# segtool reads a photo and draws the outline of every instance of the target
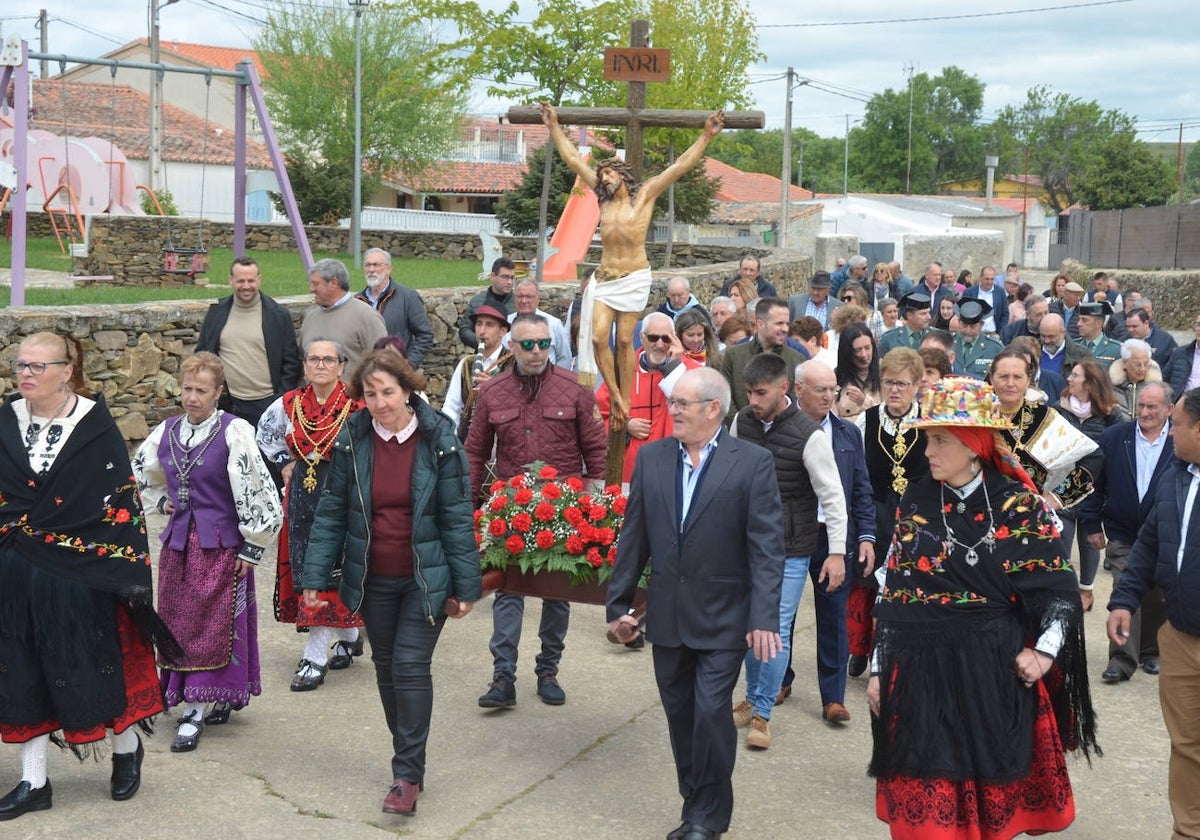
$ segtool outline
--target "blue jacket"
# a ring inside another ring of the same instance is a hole
[[[861,433],[855,424],[830,413],[833,449],[847,504],[848,520],[846,555],[847,563],[857,555],[858,545],[861,541],[876,541],[875,512],[872,489],[865,459],[864,446]]]
[[[1088,534],[1100,533],[1102,527],[1108,537],[1128,545],[1133,545],[1142,524],[1149,516],[1162,476],[1168,472],[1175,460],[1173,440],[1168,433],[1169,427],[1164,428],[1163,433],[1167,435],[1147,491],[1140,503],[1137,494],[1136,443],[1137,421],[1127,421],[1110,426],[1102,432],[1099,438],[1100,451],[1104,454],[1104,468],[1094,476],[1095,492],[1088,496],[1080,506],[1078,518],[1086,527]]]
[[[418,419],[418,446],[411,477],[412,498],[414,575],[422,593],[425,619],[432,622],[442,614],[446,598],[452,595],[463,601],[477,601],[482,595],[478,549],[474,534],[469,474],[465,453],[450,420],[418,397],[412,403]],[[364,408],[348,418],[334,444],[329,475],[318,504],[305,559],[302,586],[306,589],[328,590],[328,580],[335,558],[345,550],[345,561],[338,594],[352,612],[360,608],[368,566],[371,538],[374,433],[370,414]]]
[[[1197,341],[1193,341],[1176,349],[1172,354],[1167,368],[1163,368],[1163,379],[1171,385],[1176,399],[1182,396],[1186,389],[1186,385],[1191,373],[1197,345]]]
[[[991,313],[996,327],[996,332],[1001,332],[1008,323],[1009,315],[1009,309],[1007,295],[1002,285],[996,283],[989,294],[983,292],[978,285],[971,286],[964,293],[963,298],[971,297],[985,300],[991,304],[993,308]]]
[[[1167,618],[1176,630],[1200,637],[1200,504],[1194,508],[1190,519],[1181,568],[1177,569],[1177,555],[1180,543],[1183,509],[1192,477],[1187,464],[1177,459],[1158,485],[1154,504],[1140,531],[1126,562],[1126,567],[1108,605],[1108,610],[1125,609],[1132,613],[1138,609],[1142,597],[1156,584],[1162,588]]]

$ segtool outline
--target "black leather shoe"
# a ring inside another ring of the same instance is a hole
[[[171,752],[188,752],[196,749],[204,727],[203,720],[197,711],[180,720],[180,728],[185,724],[191,724],[197,728],[193,735],[184,735],[177,733],[170,747]]]
[[[29,782],[25,781],[20,782],[17,786],[0,800],[0,822],[15,819],[29,812],[47,810],[52,807],[52,787],[48,778],[44,786],[37,789],[32,789]]]
[[[640,630],[634,639],[624,644],[627,649],[634,650],[641,650],[645,648],[645,633]]]
[[[227,723],[230,719],[232,711],[232,704],[219,702],[214,704],[212,711],[204,718],[205,725],[222,725]]]
[[[141,769],[144,756],[144,747],[139,736],[137,749],[133,753],[119,754],[112,754],[112,771],[110,785],[112,799],[116,801],[125,801],[130,799],[139,791],[141,779]]]
[[[315,690],[322,684],[329,667],[328,665],[318,665],[302,658],[297,671],[290,684],[290,691],[299,692]]]
[[[863,655],[851,655],[849,659],[848,670],[849,677],[860,677],[866,670],[868,663],[868,657]]]
[[[353,643],[342,641],[335,643],[332,648],[334,654],[328,661],[328,670],[342,670],[347,668],[352,664],[354,657],[361,657],[364,652],[362,633]]]
[[[488,691],[478,698],[478,705],[482,708],[513,708],[516,704],[516,699],[514,681],[502,675],[495,675]]]
[[[666,835],[667,840],[681,840],[692,827],[692,824],[685,822]]]
[[[1160,665],[1159,658],[1155,656],[1156,657],[1148,657],[1141,663],[1141,667],[1144,672],[1149,675],[1155,676],[1160,673]]]
[[[1102,681],[1109,684],[1113,684],[1130,680],[1130,675],[1125,673],[1118,667],[1114,665],[1110,665],[1101,675]]]
[[[721,832],[714,831],[698,825],[690,825],[685,833],[680,836],[679,840],[716,840],[721,836]]]
[[[565,692],[557,682],[556,675],[550,674],[545,674],[538,677],[537,694],[542,701],[547,704],[556,706],[565,704],[566,696]]]

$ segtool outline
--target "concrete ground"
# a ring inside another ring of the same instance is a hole
[[[273,560],[266,560],[257,581],[264,693],[225,725],[207,729],[195,753],[169,753],[175,720],[165,716],[155,737],[147,739],[142,789],[131,802],[114,803],[108,795],[109,762],[80,762],[53,749],[49,769],[56,799],[53,809],[2,824],[0,838],[255,838],[459,838],[477,840],[661,838],[678,824],[680,807],[663,714],[655,691],[649,650],[634,653],[605,641],[602,607],[576,606],[560,677],[569,699],[563,707],[545,706],[535,696],[532,668],[536,645],[536,601],[524,629],[516,709],[486,712],[475,705],[490,679],[490,600],[462,621],[448,621],[433,662],[436,696],[425,792],[414,817],[383,815],[380,805],[390,783],[390,743],[368,658],[329,676],[324,686],[310,693],[290,693],[288,685],[304,639],[272,619]],[[811,594],[805,594],[797,622],[798,677],[795,694],[772,717],[774,744],[768,752],[740,749],[734,781],[737,801],[730,837],[760,840],[886,838],[888,828],[874,817],[874,784],[865,774],[870,748],[864,679],[849,680],[847,703],[854,720],[839,728],[823,723],[816,689]],[[1102,572],[1097,587],[1097,609],[1086,617],[1094,700],[1099,712],[1103,759],[1070,762],[1078,816],[1065,838],[1167,837],[1172,826],[1165,794],[1168,746],[1157,699],[1157,679],[1140,673],[1127,683],[1108,687],[1097,680],[1107,661],[1103,629],[1110,577]],[[15,745],[0,746],[0,789],[6,791],[20,779],[19,751]]]

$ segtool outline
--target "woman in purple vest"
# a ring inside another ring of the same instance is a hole
[[[186,653],[180,661],[162,665],[161,682],[168,707],[183,704],[178,731],[170,749],[175,753],[195,750],[206,720],[206,705],[215,703],[207,722],[226,722],[230,709],[242,709],[261,689],[257,641],[257,617],[253,569],[281,526],[282,510],[278,492],[256,446],[254,429],[247,422],[216,408],[224,383],[224,366],[216,355],[201,351],[181,364],[182,402],[185,414],[162,422],[140,446],[133,464],[145,505],[169,516],[161,535],[158,590],[161,614]]]

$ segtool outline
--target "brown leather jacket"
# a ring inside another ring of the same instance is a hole
[[[519,390],[519,378],[512,369],[488,381],[481,387],[466,442],[472,485],[477,494],[476,502],[486,498],[485,467],[495,449],[495,475],[504,480],[522,471],[526,464],[539,461],[557,469],[562,476],[584,476],[603,480],[605,469],[606,435],[597,411],[593,391],[576,383],[575,374],[550,364],[536,398],[531,402]]]

